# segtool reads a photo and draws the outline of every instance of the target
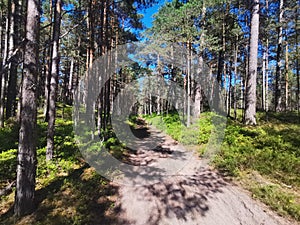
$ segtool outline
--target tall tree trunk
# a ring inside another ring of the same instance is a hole
[[[225,96],[224,95],[225,99],[225,106],[224,106],[226,110],[226,114],[228,115],[228,110],[229,112],[228,107],[229,109],[228,104],[228,98],[227,83],[227,66],[225,62],[223,65],[223,69],[224,83],[224,87],[223,91],[225,92],[223,92]]]
[[[0,127],[2,127],[4,126],[4,122],[5,98],[6,89],[7,73],[7,69],[5,69],[7,63],[8,57],[8,49],[9,31],[9,16],[7,16],[6,21],[5,34],[4,47],[3,54],[2,69],[3,73],[2,73],[0,82],[1,82],[0,86],[1,90],[0,95]]]
[[[17,113],[16,118],[17,116],[17,120],[20,124],[21,118],[21,113],[22,97],[22,90],[23,78],[23,74],[24,68],[22,67],[21,79],[19,80],[21,81],[20,84],[18,94],[19,98],[17,106]]]
[[[262,73],[263,71],[262,78],[262,108],[265,112],[266,110],[266,73],[267,75],[266,70],[266,50],[263,50],[263,62]]]
[[[225,20],[227,13],[227,5],[226,7],[226,13],[225,11],[223,15],[222,28],[222,48],[219,52],[218,61],[217,81],[221,86],[222,89],[224,87],[224,83],[223,85],[224,80],[222,76],[222,72],[224,72],[225,57],[226,47],[226,35]]]
[[[100,84],[101,84],[101,88],[100,93],[97,100],[97,125],[98,135],[103,138],[102,130],[104,122],[103,117],[103,82],[104,78],[99,78],[101,79]],[[100,53],[99,53],[101,57],[105,52],[104,40],[105,36],[105,27],[106,15],[106,11],[105,2],[107,1],[102,1],[101,3],[100,22],[100,28],[99,35],[100,43],[102,43],[101,47],[99,49]]]
[[[59,40],[60,32],[61,16],[61,12],[62,0],[56,0],[55,3],[54,19],[53,38],[53,47],[52,56],[51,75],[50,85],[49,102],[49,110],[48,114],[49,114],[47,138],[46,160],[51,160],[53,156],[54,148],[55,121],[56,117],[56,104],[57,88],[59,69]]]
[[[22,88],[22,95],[21,116],[19,138],[17,173],[16,190],[15,197],[14,212],[18,217],[30,213],[34,210],[35,206],[34,202],[35,198],[35,184],[37,160],[36,155],[36,131],[37,111],[36,90],[38,70],[38,54],[39,32],[40,15],[39,10],[40,5],[39,0],[27,0],[27,7],[26,38],[27,42],[25,47],[24,66],[24,75]]]
[[[187,77],[187,127],[189,127],[191,122],[191,44],[189,41],[187,44]]]
[[[68,104],[71,104],[74,95],[73,94],[73,90],[74,86],[73,88],[74,72],[74,57],[71,57],[70,70],[69,74],[70,72],[68,87]]]
[[[267,113],[269,110],[269,39],[267,39],[266,50],[266,59],[265,66],[266,72],[265,77],[266,75],[265,80],[265,109]]]
[[[201,84],[200,81],[204,75],[203,72],[203,68],[204,64],[203,59],[203,55],[205,39],[205,37],[203,31],[200,36],[200,43],[199,62],[199,71],[197,75],[195,76],[200,76],[195,79],[196,84],[195,85],[195,98],[194,113],[193,113],[195,118],[199,118],[200,116],[201,110],[202,96],[201,92],[202,92],[201,88]],[[205,25],[206,9],[205,2],[203,2],[202,8],[201,19],[204,25]]]
[[[88,45],[86,54],[86,66],[85,87],[85,91],[84,95],[86,107],[86,113],[91,116],[86,119],[88,119],[87,123],[90,124],[94,123],[94,115],[95,103],[89,100],[93,98],[90,95],[94,94],[91,88],[93,84],[92,82],[94,82],[91,73],[90,69],[92,68],[94,53],[94,19],[93,15],[94,11],[94,7],[95,1],[89,1],[88,6],[86,18],[88,38]],[[93,140],[95,138],[94,134],[93,130],[91,135]]]
[[[44,89],[45,94],[44,109],[44,117],[45,122],[48,122],[49,116],[48,111],[49,113],[49,98],[50,88],[51,70],[51,54],[52,44],[50,44],[47,50],[47,54],[45,66],[44,71],[45,86]]]
[[[238,60],[238,50],[239,52],[238,43],[239,39],[237,34],[235,44],[235,48],[234,65],[234,78],[233,95],[234,112],[234,118],[236,121],[237,117],[237,86],[236,88],[237,83],[238,75],[237,77],[238,68],[238,64],[237,66]]]
[[[0,13],[0,21],[1,19],[0,28],[0,107],[2,104],[2,89],[1,84],[2,78],[4,75],[3,71],[2,70],[3,66],[5,61],[3,57],[3,49],[2,45],[3,41],[2,43],[3,37],[3,22],[2,24],[3,17],[3,13],[1,8]],[[1,117],[0,119],[0,127],[3,127],[3,122],[1,122]]]
[[[233,72],[229,71],[228,78],[228,84],[229,82],[228,87],[229,87],[228,92],[228,104],[227,102],[228,107],[228,111],[227,116],[230,117],[231,115],[232,98],[232,73]],[[232,61],[230,64],[230,70],[232,67]]]
[[[281,68],[282,64],[281,63],[282,41],[283,31],[282,27],[283,11],[283,0],[280,0],[279,10],[279,14],[278,25],[279,23],[278,32],[277,52],[276,77],[275,80],[275,110],[276,112],[280,112],[283,111],[283,105],[282,94],[283,96],[282,89],[282,75]]]
[[[288,52],[289,50],[288,45],[288,41],[286,45],[285,58],[285,111],[289,110],[289,56]]]
[[[20,54],[14,53],[16,47],[18,43],[17,43],[20,38],[19,31],[20,19],[19,21],[20,15],[20,9],[19,0],[13,0],[8,4],[11,4],[10,22],[9,41],[9,51],[8,58],[11,59],[9,64],[8,77],[7,99],[6,104],[6,119],[10,118],[11,116],[15,116],[16,104],[17,86],[17,82],[18,56]]]
[[[194,106],[193,115],[195,118],[199,118],[200,117],[201,109],[202,96],[201,93],[201,82],[200,84],[201,76],[205,75],[203,73],[203,60],[202,51],[199,56],[199,69],[197,74],[196,75],[196,76],[200,76],[195,79],[195,86],[194,84],[195,91],[194,89],[195,95]]]
[[[296,102],[297,100],[297,107],[298,115],[300,115],[300,64],[300,58],[299,44],[297,44],[296,49],[296,57],[297,55],[296,65],[297,83],[297,92],[296,90],[297,97]],[[296,9],[296,19],[295,23],[296,37],[296,43],[299,43],[299,39],[298,41],[300,28],[299,26],[298,28],[299,24],[299,17],[297,13],[299,9],[300,2],[299,0]]]
[[[245,124],[252,125],[256,125],[256,88],[257,66],[258,47],[259,29],[259,0],[254,0],[252,1],[253,5],[252,9],[251,26],[250,47],[249,72],[247,82],[246,98],[245,119]]]
[[[51,58],[53,46],[52,39],[52,27],[54,26],[49,26],[49,44],[47,56],[45,69],[44,73],[45,83],[45,95],[44,110],[44,114],[45,122],[48,122],[49,114],[48,115],[49,109],[49,100],[50,86],[51,72],[51,68],[52,62]],[[49,9],[50,7],[49,13],[50,17],[49,21],[53,22],[52,21],[53,15],[53,1],[51,0],[49,0]]]
[[[244,66],[244,77],[241,76],[241,85],[243,88],[241,89],[242,99],[241,104],[242,102],[242,117],[244,122],[245,120],[246,100],[247,86],[247,81],[249,74],[249,51],[250,37],[249,39],[247,38],[245,46],[244,57],[245,55]],[[247,16],[246,19],[246,26],[250,27],[251,25],[251,20],[250,22]],[[250,33],[249,36],[251,35]]]

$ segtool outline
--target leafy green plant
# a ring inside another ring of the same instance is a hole
[[[298,201],[297,203],[296,197],[292,194],[283,192],[278,186],[274,185],[262,185],[258,186],[255,186],[251,188],[252,193],[254,198],[258,198],[259,199],[263,202],[269,205],[273,209],[277,211],[280,215],[289,215],[296,219],[296,220],[300,220],[300,205]]]

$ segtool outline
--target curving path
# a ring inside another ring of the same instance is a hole
[[[151,127],[146,128],[141,126],[139,129],[134,130],[135,136],[140,138],[135,144],[135,151],[128,155],[128,162],[136,166],[136,170],[130,171],[121,178],[115,180],[114,183],[118,185],[120,190],[115,210],[118,216],[120,224],[141,225],[215,225],[292,225],[293,223],[286,220],[272,212],[263,204],[252,199],[247,192],[226,180],[216,171],[212,169],[202,160],[166,135]],[[154,139],[157,144],[155,148],[147,143],[153,142]]]

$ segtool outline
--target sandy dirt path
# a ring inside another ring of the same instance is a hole
[[[138,129],[134,131],[138,135],[144,133],[137,142],[135,151],[128,156],[130,162],[138,167],[134,172],[134,176],[130,175],[114,181],[119,187],[119,194],[115,209],[119,218],[120,224],[141,225],[177,225],[181,224],[188,225],[290,225],[294,224],[272,212],[263,204],[252,199],[247,192],[223,178],[219,173],[211,168],[202,160],[197,157],[193,152],[185,150],[184,147],[164,134],[152,127],[148,127],[148,129]],[[157,141],[157,146],[153,149],[147,149],[147,141]]]

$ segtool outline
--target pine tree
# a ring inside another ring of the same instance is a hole
[[[38,63],[39,24],[40,21],[39,0],[27,0],[27,7],[26,32],[26,41],[24,61],[24,74],[22,88],[22,93],[21,116],[19,136],[18,160],[17,169],[17,175],[15,199],[14,211],[17,216],[21,216],[30,213],[34,210],[35,206],[34,199],[35,201],[35,182],[37,161],[36,154],[36,133],[37,111],[36,91],[37,89]]]
[[[247,80],[246,98],[245,117],[245,124],[254,125],[256,125],[256,89],[257,67],[258,46],[259,30],[259,0],[252,0],[251,25],[250,47],[249,64],[249,72]]]
[[[53,39],[52,58],[51,73],[50,86],[49,101],[48,122],[47,143],[46,158],[47,160],[51,160],[53,156],[54,148],[55,123],[56,115],[56,101],[58,81],[59,69],[59,47],[60,31],[61,17],[61,13],[62,1],[60,0],[56,0],[55,3],[54,19],[53,34]]]

